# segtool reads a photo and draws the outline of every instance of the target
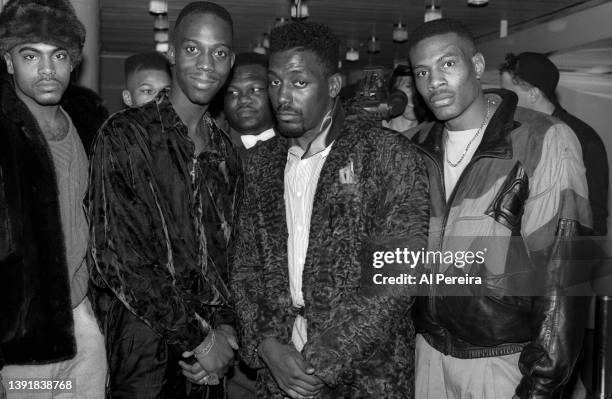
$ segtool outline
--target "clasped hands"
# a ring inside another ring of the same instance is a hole
[[[305,360],[302,354],[295,349],[292,345],[286,345],[282,344],[274,338],[266,338],[260,345],[258,351],[260,356],[269,369],[280,388],[292,399],[304,399],[312,397],[320,392],[324,386],[324,382],[318,377],[314,375],[315,371],[314,367]]]
[[[185,359],[195,357],[197,362],[189,364],[184,361],[178,361],[182,369],[182,374],[191,382],[200,385],[217,385],[230,367],[234,358],[234,350],[238,350],[238,345],[235,331],[230,325],[221,325],[210,332],[203,342],[191,351],[185,351],[182,355]]]

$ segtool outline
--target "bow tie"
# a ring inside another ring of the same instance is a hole
[[[269,129],[257,135],[241,135],[240,137],[242,142],[246,149],[249,149],[253,147],[260,141],[265,141],[275,136],[274,129]]]

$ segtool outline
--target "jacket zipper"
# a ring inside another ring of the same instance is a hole
[[[438,250],[441,252],[443,248],[444,237],[450,211],[458,188],[464,177],[477,161],[484,158],[504,158],[503,156],[485,155],[478,155],[472,158],[460,176],[454,187],[447,201],[446,198],[446,189],[444,181],[443,167],[440,166],[434,157],[428,151],[424,150],[422,151],[432,160],[438,171],[440,178],[441,188],[445,204],[444,211],[444,215],[441,226],[440,234],[440,238],[438,246]],[[428,306],[429,312],[433,321],[439,324],[434,300],[436,291],[436,284],[431,284],[429,289],[428,302]],[[445,343],[445,354],[450,353],[450,346],[448,340]],[[436,263],[432,272],[436,275],[440,269]]]

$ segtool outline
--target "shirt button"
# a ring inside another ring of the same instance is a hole
[[[300,192],[298,192],[296,193],[297,197],[301,197],[302,193]]]
[[[302,226],[300,225],[297,226],[297,231],[301,232],[302,230]]]

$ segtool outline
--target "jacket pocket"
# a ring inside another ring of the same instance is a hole
[[[525,202],[529,194],[529,183],[527,174],[521,163],[517,162],[508,175],[494,199],[485,212],[485,214],[491,217],[496,221],[514,232],[520,231],[520,223],[524,210]]]

